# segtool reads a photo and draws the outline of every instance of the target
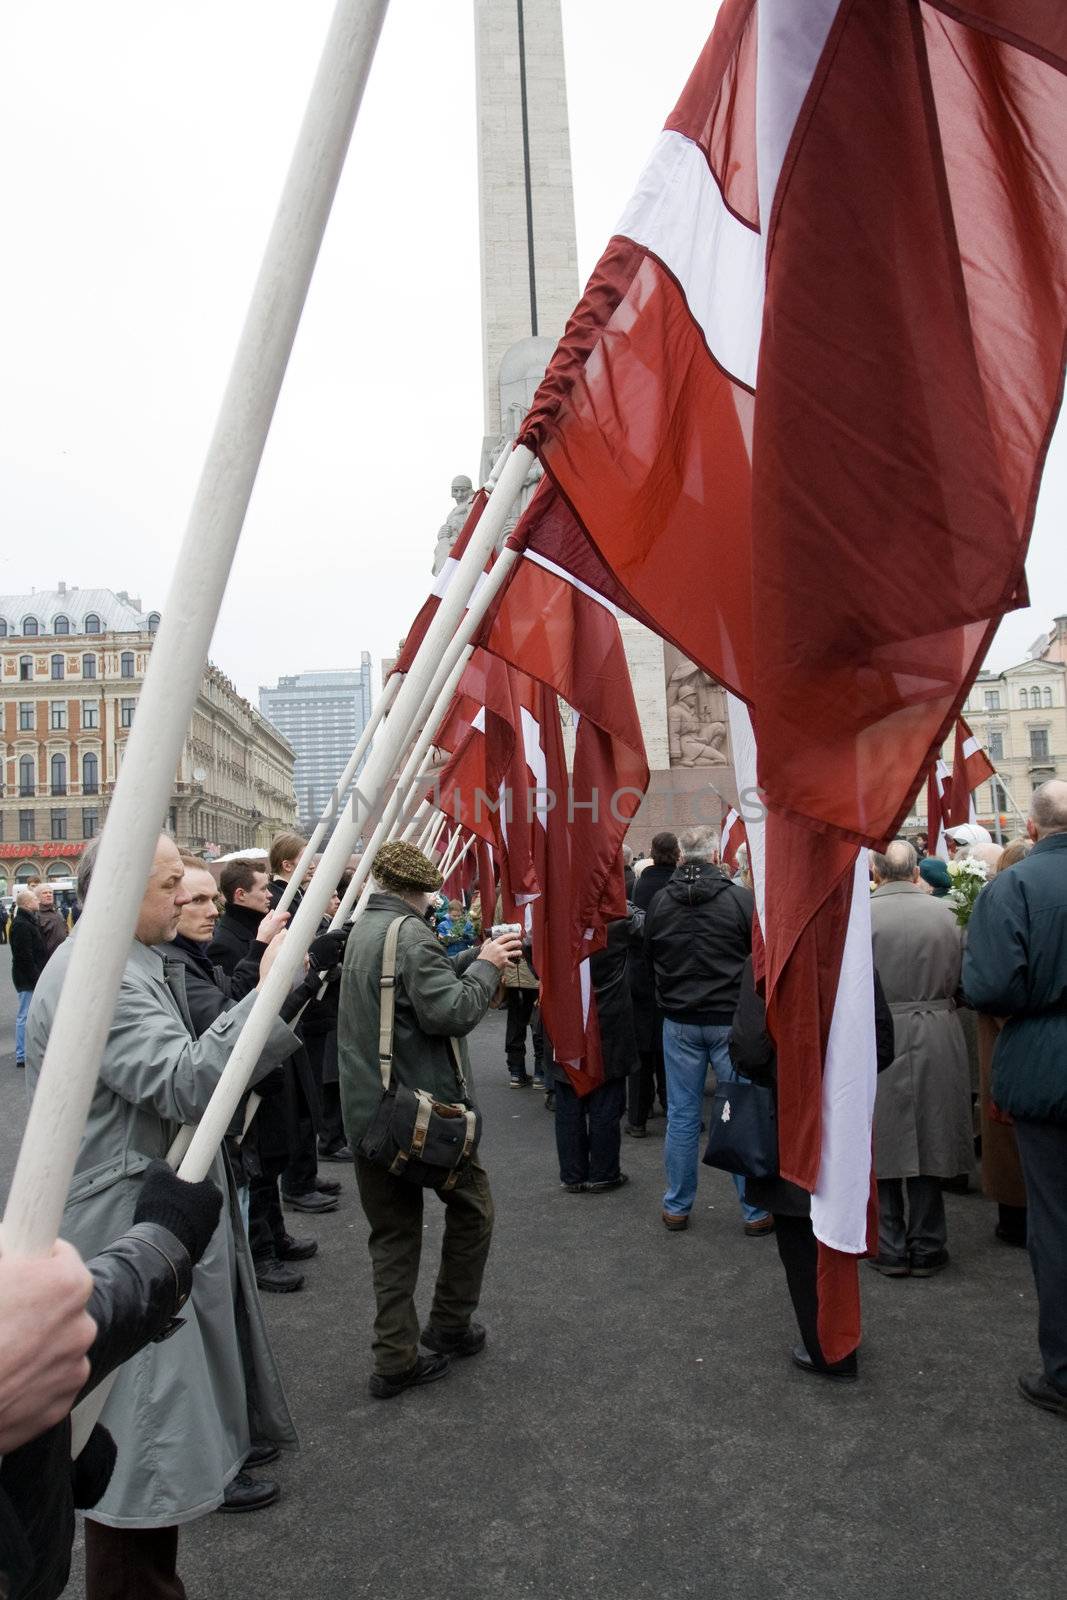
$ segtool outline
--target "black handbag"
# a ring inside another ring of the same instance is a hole
[[[470,1104],[456,1039],[449,1039],[459,1098],[456,1102],[441,1102],[427,1092],[393,1082],[392,1071],[396,955],[399,930],[406,917],[400,916],[391,923],[386,934],[380,983],[379,1067],[384,1091],[374,1116],[358,1147],[361,1154],[375,1165],[412,1184],[447,1191],[453,1187],[477,1150],[482,1128],[481,1113]]]
[[[707,1147],[702,1159],[705,1165],[735,1174],[757,1178],[778,1176],[778,1145],[775,1097],[772,1089],[739,1078],[717,1086],[712,1100]]]

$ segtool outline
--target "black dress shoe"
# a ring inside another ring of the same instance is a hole
[[[368,1388],[371,1395],[376,1398],[386,1399],[394,1397],[410,1387],[420,1386],[431,1383],[448,1375],[450,1362],[447,1356],[435,1354],[418,1357],[414,1365],[404,1373],[392,1375],[374,1373],[368,1381]]]
[[[280,1450],[278,1445],[272,1441],[263,1440],[261,1441],[253,1441],[251,1448],[243,1463],[243,1468],[260,1467],[279,1459]]]
[[[1021,1375],[1018,1380],[1019,1393],[1029,1402],[1067,1420],[1067,1394],[1052,1385],[1043,1372],[1031,1375]]]
[[[440,1330],[429,1324],[423,1332],[420,1341],[424,1347],[440,1355],[463,1358],[473,1356],[484,1349],[487,1336],[485,1326],[472,1322],[463,1330]]]
[[[249,1512],[265,1508],[277,1500],[280,1492],[278,1484],[270,1480],[255,1479],[242,1470],[226,1487],[223,1504],[216,1508],[221,1512]]]
[[[569,1183],[561,1181],[561,1187],[563,1191],[569,1194],[578,1194],[586,1192],[588,1184],[584,1182]]]
[[[284,1204],[287,1208],[311,1214],[323,1214],[334,1211],[339,1207],[337,1197],[320,1194],[315,1189],[304,1194],[292,1196],[283,1195]]]
[[[817,1366],[803,1344],[797,1344],[792,1348],[791,1357],[793,1364],[803,1371],[832,1380],[845,1381],[856,1381],[859,1373],[855,1354],[845,1358],[842,1362],[831,1365]]]
[[[261,1292],[290,1293],[300,1290],[304,1283],[304,1275],[276,1258],[270,1258],[254,1263],[256,1282]]]
[[[352,1150],[346,1143],[328,1150],[319,1148],[318,1153],[318,1160],[323,1161],[351,1164],[354,1158]]]
[[[619,1189],[629,1182],[628,1175],[620,1172],[616,1177],[606,1180],[590,1182],[586,1185],[587,1193],[604,1193]]]
[[[299,1238],[286,1234],[280,1242],[276,1240],[275,1251],[278,1258],[283,1261],[291,1261],[306,1260],[314,1257],[318,1249],[318,1241],[311,1238]]]
[[[627,1135],[633,1138],[644,1138],[648,1137],[648,1131],[645,1125],[632,1124],[626,1123],[624,1130]]]
[[[332,1196],[338,1196],[342,1191],[342,1185],[338,1180],[322,1179],[317,1179],[315,1186],[315,1192],[323,1195]]]
[[[935,1275],[946,1268],[949,1263],[949,1254],[947,1250],[942,1250],[924,1258],[912,1258],[910,1262],[910,1276],[917,1278],[926,1278]]]

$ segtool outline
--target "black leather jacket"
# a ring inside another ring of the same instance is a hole
[[[708,1025],[731,1025],[739,991],[742,967],[751,950],[751,926],[755,903],[749,890],[725,877],[718,867],[701,861],[680,865],[665,886],[654,897],[645,919],[645,949],[653,967],[656,1003],[664,1015],[679,1022]]]
[[[74,1527],[76,1465],[71,1462],[71,1427],[69,1418],[7,1455],[0,1466],[0,1594],[7,1600],[55,1600],[67,1584]],[[97,1334],[89,1353],[90,1375],[81,1398],[150,1341],[167,1337],[182,1324],[177,1314],[188,1298],[192,1285],[192,1264],[187,1251],[175,1236],[155,1223],[138,1223],[117,1241],[86,1264],[95,1284],[87,1308],[97,1325]]]

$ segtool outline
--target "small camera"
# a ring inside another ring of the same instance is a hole
[[[492,925],[489,931],[489,937],[494,940],[509,934],[522,938],[524,930],[520,924],[510,923]]]

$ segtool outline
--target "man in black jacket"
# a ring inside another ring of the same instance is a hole
[[[52,1424],[57,1409],[45,1407],[35,1429],[31,1422],[5,1441],[0,1473],[0,1594],[10,1600],[56,1600],[67,1584],[74,1531],[74,1507],[91,1508],[104,1493],[116,1459],[113,1439],[98,1423],[77,1461],[72,1464],[69,1400],[82,1398],[149,1341],[166,1338],[181,1327],[180,1311],[191,1291],[193,1273],[218,1223],[222,1196],[212,1181],[184,1183],[160,1161],[146,1168],[131,1229],[88,1263],[88,1303],[74,1273],[61,1293],[72,1298],[69,1309],[85,1305],[87,1375],[77,1396],[67,1387],[68,1413]],[[33,1316],[33,1273],[23,1262],[0,1294],[0,1369],[23,1391],[36,1388],[34,1366],[40,1366],[40,1329],[61,1328],[46,1304]],[[79,1259],[69,1246],[63,1247],[73,1269]]]
[[[993,1060],[992,1097],[998,1108],[1012,1117],[1027,1196],[1027,1238],[1038,1296],[1038,1343],[1044,1369],[1018,1379],[1020,1393],[1027,1401],[1067,1420],[1067,782],[1052,779],[1033,792],[1027,831],[1035,845],[1027,857],[993,879],[979,895],[969,924],[962,979],[967,999],[977,1010],[1008,1019],[997,1039]]]
[[[664,1157],[667,1179],[662,1216],[668,1231],[685,1230],[696,1194],[703,1099],[709,1065],[720,1084],[735,1077],[727,1046],[744,964],[751,951],[752,894],[719,870],[717,830],[705,827],[687,831],[681,838],[682,862],[650,907],[645,921],[645,948],[653,967],[656,1003],[663,1015],[663,1045],[668,1091],[668,1118]],[[746,1203],[744,1178],[734,1176],[747,1236],[757,1236],[773,1231],[773,1220],[766,1211]]]
[[[11,964],[12,977],[18,998],[16,1021],[16,1067],[25,1068],[25,1028],[33,993],[48,958],[43,935],[38,922],[38,897],[32,889],[24,888],[17,892],[15,914],[10,930]]]
[[[636,954],[629,964],[630,982],[639,1065],[628,1077],[626,1133],[635,1138],[647,1137],[647,1124],[657,1092],[662,1110],[666,1112],[667,1098],[662,1039],[662,1016],[656,1004],[650,964]],[[666,886],[677,867],[680,853],[678,840],[674,832],[660,832],[651,840],[651,862],[635,880],[633,892],[626,891],[638,911],[647,912],[657,894]]]

